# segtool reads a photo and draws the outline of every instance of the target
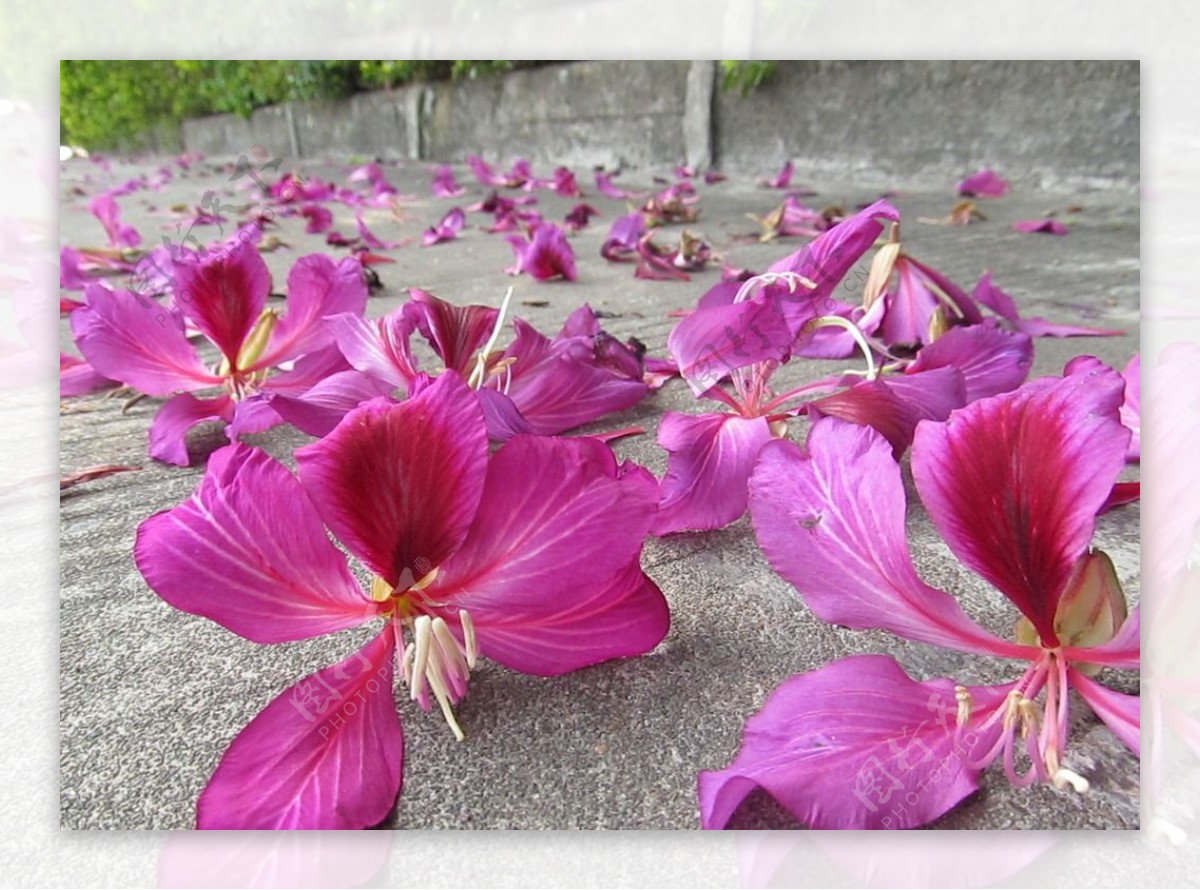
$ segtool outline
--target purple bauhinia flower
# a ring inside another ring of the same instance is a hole
[[[574,252],[563,230],[551,223],[542,222],[534,227],[528,239],[520,236],[510,236],[508,240],[513,248],[515,256],[514,265],[504,270],[510,275],[526,274],[540,282],[561,278],[567,281],[575,281],[577,277]]]
[[[350,257],[337,264],[323,254],[301,257],[289,272],[287,312],[264,307],[272,285],[268,268],[253,245],[241,244],[224,253],[200,260],[174,262],[175,303],[171,309],[143,296],[93,285],[86,292],[88,305],[71,313],[71,326],[78,347],[97,372],[151,396],[172,397],[157,413],[150,429],[150,455],[177,466],[191,463],[186,444],[187,432],[198,423],[220,420],[230,424],[229,437],[261,431],[282,421],[264,398],[263,392],[303,392],[329,377],[346,386],[350,406],[380,391],[377,383],[350,369],[337,350],[324,316],[342,313],[362,314],[367,292],[359,260]],[[208,368],[185,333],[186,321],[220,352],[220,362]],[[191,393],[220,388],[215,397],[198,398]],[[272,376],[273,369],[294,361],[290,371]]]
[[[888,656],[852,656],[786,681],[746,725],[741,752],[727,769],[699,774],[702,826],[722,828],[749,791],[761,786],[808,826],[819,829],[911,828],[932,822],[977,789],[982,770],[997,759],[1017,786],[1043,781],[1085,792],[1089,782],[1071,766],[1067,744],[1070,690],[1076,691],[1127,746],[1138,752],[1139,700],[1091,679],[1103,667],[1137,670],[1140,661],[1139,610],[1130,613],[1110,559],[1090,546],[1096,521],[1123,466],[1130,434],[1117,419],[1124,382],[1108,368],[1059,378],[1044,378],[954,412],[946,423],[921,423],[912,450],[912,475],[931,520],[958,559],[993,584],[1020,612],[1013,642],[1001,639],[968,618],[955,596],[926,585],[915,571],[905,539],[905,487],[887,442],[873,430],[827,419],[814,423],[805,452],[788,441],[765,445],[751,480],[750,510],[759,542],[768,560],[822,620],[855,629],[882,628],[912,641],[1026,662],[1029,666],[1015,683],[971,688],[948,680],[914,681]],[[1015,757],[1023,747],[1029,766],[1021,773]]]
[[[578,198],[583,196],[574,174],[570,169],[564,166],[559,166],[554,172],[554,180],[548,185],[557,194],[564,197]]]
[[[330,210],[318,204],[309,203],[301,206],[299,212],[307,221],[305,232],[309,234],[321,234],[329,230],[333,223],[333,216]]]
[[[762,178],[758,180],[759,185],[766,188],[779,189],[786,189],[790,187],[792,177],[794,173],[794,163],[790,160],[788,160],[778,174],[773,178]]]
[[[578,203],[567,214],[564,219],[564,223],[567,229],[572,232],[578,232],[589,225],[589,222],[592,217],[601,215],[600,211],[588,204],[584,203]]]
[[[465,193],[466,189],[457,183],[453,169],[448,165],[439,165],[434,168],[431,190],[434,197],[452,198],[459,197]]]
[[[1039,233],[1055,235],[1067,235],[1069,230],[1066,224],[1051,218],[1015,221],[1012,226],[1013,230],[1022,233]]]
[[[706,391],[734,370],[765,362],[786,360],[793,352],[814,357],[846,357],[852,354],[856,344],[850,331],[837,331],[837,340],[822,336],[823,330],[809,324],[819,316],[850,316],[855,308],[833,298],[837,286],[884,230],[882,222],[899,220],[898,210],[885,201],[878,201],[830,229],[804,247],[775,263],[752,285],[723,282],[709,291],[700,301],[696,311],[679,322],[667,338],[670,352],[696,396]]]
[[[249,640],[267,644],[307,639],[382,619],[382,630],[346,660],[314,673],[278,696],[238,734],[222,757],[196,805],[200,829],[362,829],[381,823],[393,806],[402,784],[404,739],[393,696],[394,677],[400,672],[412,698],[426,711],[436,702],[457,738],[464,737],[452,709],[467,693],[469,676],[480,655],[527,675],[555,676],[611,659],[644,654],[660,643],[670,625],[667,605],[657,586],[640,569],[640,551],[656,504],[653,478],[636,464],[619,464],[607,446],[594,440],[518,437],[490,458],[480,405],[459,376],[449,371],[404,403],[381,399],[358,407],[325,439],[296,452],[299,480],[266,453],[238,443],[216,453],[192,498],[141,523],[134,560],[152,590],[176,608],[208,618]],[[362,588],[325,528],[372,574],[369,588]]]
[[[598,193],[615,200],[640,200],[646,196],[647,192],[634,192],[618,188],[613,182],[616,173],[609,173],[602,171],[595,171],[595,182]]]
[[[612,262],[632,261],[637,252],[639,243],[646,232],[645,219],[641,211],[635,211],[617,219],[612,223],[607,237],[600,249],[601,256]]]
[[[408,392],[421,371],[409,345],[412,333],[419,332],[442,362],[444,369],[458,373],[478,392],[491,438],[502,442],[519,433],[555,435],[637,404],[651,389],[640,350],[607,334],[587,304],[572,313],[556,338],[547,338],[522,319],[514,319],[516,338],[503,350],[498,345],[508,298],[500,310],[478,305],[457,306],[414,288],[411,302],[382,318],[370,320],[352,316],[330,319],[338,345],[351,366],[401,392]],[[289,398],[275,398],[276,408],[289,420]],[[666,380],[672,370],[656,365],[654,382]],[[306,427],[302,418],[296,425],[315,435],[324,433],[320,428]]]
[[[861,343],[869,364],[865,375],[850,373],[822,379],[783,393],[774,393],[769,383],[779,364],[771,360],[731,372],[732,393],[716,384],[701,396],[727,405],[733,412],[690,414],[668,412],[659,427],[658,442],[668,453],[668,469],[661,483],[659,512],[654,525],[655,535],[721,528],[746,512],[749,476],[765,443],[786,435],[789,418],[805,413],[811,419],[828,416],[875,428],[891,446],[897,460],[909,446],[921,420],[945,420],[950,412],[976,399],[1015,389],[1026,379],[1032,362],[1032,344],[1028,336],[1007,332],[992,324],[951,330],[919,356],[919,361],[876,367],[868,343]],[[838,316],[813,322],[854,328]]]
[[[360,237],[365,245],[373,250],[391,250],[404,246],[408,240],[394,241],[385,241],[380,239],[368,228],[361,210],[356,213],[356,226]]]
[[[457,238],[465,224],[465,214],[461,208],[456,207],[449,210],[436,225],[426,230],[423,236],[422,246],[427,247]]]
[[[958,194],[965,197],[987,197],[991,198],[1000,197],[1010,192],[1010,183],[992,170],[986,167],[958,182],[957,189]]]
[[[142,238],[136,227],[121,223],[120,208],[111,192],[103,192],[92,200],[89,205],[89,210],[100,222],[104,228],[112,248],[117,249],[136,248],[141,244]]]

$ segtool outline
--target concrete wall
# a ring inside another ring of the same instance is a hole
[[[1013,179],[1033,184],[1137,182],[1139,175],[1139,63],[1054,61],[894,62],[781,62],[772,78],[748,98],[725,90],[717,93],[714,114],[715,152],[719,163],[733,172],[759,173],[779,167],[791,157],[800,171],[834,175],[859,174],[895,182],[942,178],[992,164]]]
[[[460,161],[473,152],[499,164],[524,155],[538,165],[658,167],[684,161],[740,174],[760,175],[777,170],[789,158],[796,162],[799,177],[852,178],[885,186],[947,179],[989,164],[1021,184],[1136,187],[1139,177],[1139,62],[780,62],[772,78],[748,96],[713,88],[719,73],[713,62],[578,62],[469,81],[403,88],[328,102],[295,103],[256,111],[249,122],[228,114],[186,122],[182,127],[185,148],[213,154],[241,154],[257,143],[278,155],[309,157],[353,154],[393,159]]]

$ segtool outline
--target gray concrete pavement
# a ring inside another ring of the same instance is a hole
[[[697,828],[696,772],[726,766],[736,751],[743,722],[785,678],[852,653],[889,652],[917,677],[950,676],[969,683],[1002,682],[1020,671],[996,659],[964,656],[875,633],[844,630],[818,622],[761,557],[745,518],[724,530],[648,541],[642,561],[673,607],[672,631],[655,653],[549,680],[519,675],[485,662],[457,713],[468,739],[459,745],[438,717],[400,703],[407,743],[403,792],[389,828]],[[63,495],[61,510],[61,821],[66,828],[159,829],[192,827],[194,802],[229,741],[276,694],[300,678],[345,656],[371,632],[367,629],[278,647],[252,644],[208,621],[176,611],[147,589],[130,556],[139,521],[188,497],[202,472],[157,464],[146,456],[146,431],[159,402],[147,399],[123,414],[120,402],[100,395],[63,402],[60,465],[65,474],[93,464],[141,464],[145,469],[81,485]],[[1120,367],[1138,347],[1139,217],[1136,197],[1114,192],[1022,192],[980,204],[989,220],[964,228],[923,225],[916,218],[943,216],[955,202],[952,186],[908,192],[896,181],[910,251],[968,287],[988,268],[1027,314],[1127,330],[1125,338],[1038,340],[1034,374],[1058,374],[1069,357],[1086,351]],[[377,268],[386,288],[368,304],[372,316],[399,306],[407,286],[422,287],[452,301],[498,304],[508,284],[514,285],[516,311],[548,333],[583,301],[610,314],[604,325],[617,337],[636,336],[661,355],[673,321],[666,312],[690,306],[720,275],[716,266],[686,282],[637,281],[631,265],[607,264],[597,253],[610,223],[627,208],[594,193],[587,170],[576,170],[588,200],[604,214],[573,239],[580,281],[542,284],[503,274],[512,254],[504,238],[475,228],[485,217],[473,213],[460,240],[428,249],[411,246],[389,252],[397,263]],[[1085,796],[1047,788],[1015,789],[993,768],[980,792],[933,828],[1134,828],[1138,822],[1138,763],[1076,698],[1073,702],[1072,760],[1093,782]],[[782,196],[743,180],[703,186],[699,229],[732,264],[760,269],[799,246],[798,240],[762,245],[737,237],[756,229],[745,213],[765,214]],[[928,582],[955,592],[973,617],[1006,635],[1017,615],[1008,602],[954,562],[918,506],[909,510],[916,565]],[[425,165],[386,168],[406,201],[404,223],[369,210],[367,219],[381,238],[417,237],[451,206],[473,203],[485,192],[461,169],[467,197],[430,199]],[[662,412],[705,410],[676,381],[637,407],[595,425],[594,431],[641,424],[647,434],[617,443],[619,454],[662,474],[666,461],[653,436]],[[89,195],[142,169],[115,164],[110,181],[91,163],[75,160],[63,170],[62,243],[100,246],[104,233],[69,187],[90,175]],[[155,240],[165,221],[143,205],[192,204],[227,177],[204,164],[162,192],[141,191],[120,201],[125,218]],[[1098,542],[1113,557],[1128,594],[1137,597],[1139,566],[1138,507],[1102,517]],[[345,252],[303,233],[303,219],[290,219],[274,232],[291,247],[264,254],[279,286],[296,257],[314,251]],[[799,170],[794,181],[820,192],[807,203],[854,205],[878,195],[851,182],[815,181]],[[1076,222],[1066,238],[1015,233],[1010,223],[1074,205]],[[755,795],[733,821],[738,828],[798,827],[764,795]],[[284,459],[308,437],[281,427],[252,440]],[[575,201],[538,191],[542,215],[558,222]],[[787,372],[801,380],[828,373],[842,363],[796,362]],[[305,161],[304,172],[341,183],[348,166]],[[353,232],[353,210],[332,203],[338,229]],[[650,188],[649,173],[630,173],[619,182],[626,188]],[[1114,674],[1103,679],[1134,692],[1137,679]]]

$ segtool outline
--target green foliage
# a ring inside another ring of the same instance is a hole
[[[722,88],[728,90],[738,89],[743,97],[747,95],[769,79],[775,71],[776,61],[764,61],[758,60],[744,61],[722,60],[720,64],[722,71]]]
[[[390,88],[408,83],[452,79],[470,79],[544,63],[503,61],[376,60],[372,61],[237,61],[223,60],[123,61],[65,60],[60,63],[61,141],[91,149],[131,148],[140,144],[150,132],[162,124],[176,124],[185,117],[232,112],[247,117],[257,108],[281,102],[343,97],[361,89]]]

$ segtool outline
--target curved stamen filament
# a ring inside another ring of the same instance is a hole
[[[469,377],[467,383],[472,389],[477,389],[481,386],[486,375],[488,359],[500,337],[513,293],[513,287],[509,286],[507,289],[499,310],[493,330],[488,340],[478,354],[476,364]]]
[[[463,628],[464,643],[460,644],[451,631],[444,618],[420,615],[408,622],[414,638],[405,649],[402,662],[403,675],[410,689],[410,697],[425,710],[431,710],[430,692],[437,702],[447,723],[458,741],[463,741],[465,736],[455,717],[452,706],[466,696],[470,671],[474,666],[478,655],[473,622],[464,609],[457,613]]]
[[[818,286],[812,280],[793,272],[768,272],[747,279],[741,286],[735,295],[732,302],[737,303],[742,302],[750,298],[754,291],[771,284],[780,283],[787,284],[789,293],[794,293],[798,287],[803,286],[813,291]]]
[[[822,327],[840,327],[846,330],[851,334],[862,353],[867,363],[866,380],[874,380],[878,375],[878,370],[874,360],[873,351],[861,329],[854,323],[840,316],[832,315],[830,316],[820,316],[807,323],[806,327],[811,326],[812,330]]]

